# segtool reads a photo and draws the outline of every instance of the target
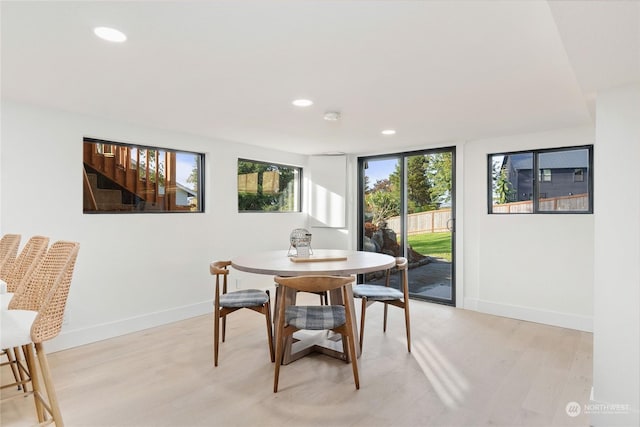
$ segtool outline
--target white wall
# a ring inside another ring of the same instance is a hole
[[[591,420],[593,426],[640,426],[640,205],[640,190],[638,175],[640,160],[640,84],[599,93],[597,97],[596,131],[597,147],[595,154],[596,166],[600,169],[596,181],[595,261],[594,272],[594,399],[596,404],[613,405],[628,405],[628,409],[613,409],[621,413],[607,414],[607,408],[599,411],[597,406]]]
[[[463,222],[464,234],[462,245],[457,248],[463,252],[464,283],[458,282],[464,295],[463,306],[469,309],[526,320],[588,331],[592,330],[593,278],[593,233],[594,215],[578,214],[548,215],[488,215],[487,210],[487,155],[492,153],[590,144],[594,143],[594,128],[586,127],[471,141],[462,146],[463,168],[463,180],[464,196],[462,217],[458,216],[457,223]],[[594,172],[598,177],[598,164]]]
[[[243,252],[271,249],[287,249],[290,229],[306,226],[306,213],[238,214],[237,209],[236,166],[238,157],[305,167],[306,157],[249,146],[112,122],[84,116],[5,102],[2,106],[2,143],[0,203],[3,233],[21,233],[24,240],[35,233],[50,236],[53,241],[60,239],[79,241],[81,246],[67,308],[67,321],[60,336],[49,345],[52,350],[94,341],[211,311],[212,283],[207,266],[212,260],[227,259]],[[82,148],[83,136],[206,153],[205,213],[194,214],[82,215]],[[241,281],[240,287],[269,287],[271,282],[267,277],[233,272]]]
[[[351,188],[357,188],[357,181],[353,182],[350,178],[348,172],[351,161],[346,155],[319,155],[309,157],[307,170],[304,175],[309,177],[309,187],[307,193],[309,197],[309,229],[312,234],[312,248],[354,249],[358,246],[350,246],[349,218],[357,218],[357,205],[349,203],[353,197],[357,197],[357,191],[352,191]]]
[[[206,267],[211,260],[229,258],[244,251],[287,248],[290,229],[308,226],[306,213],[238,214],[235,181],[228,180],[235,175],[237,157],[306,166],[307,157],[244,145],[128,125],[78,115],[8,103],[3,106],[0,211],[3,231],[81,241],[81,250],[69,302],[67,323],[55,347],[66,347],[196,315],[210,311],[211,280]],[[495,314],[584,330],[592,330],[594,215],[487,215],[487,153],[594,143],[593,128],[578,128],[473,141],[457,145],[458,177],[457,250],[458,306]],[[206,152],[206,214],[112,215],[82,215],[82,136],[194,151]],[[313,228],[313,247],[355,248],[357,220],[356,156],[348,156],[346,192],[347,228]],[[234,272],[241,288],[270,286],[263,276]]]

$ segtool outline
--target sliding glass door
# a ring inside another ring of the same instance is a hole
[[[385,253],[394,256],[403,256],[409,259],[409,288],[411,297],[430,300],[448,304],[455,304],[455,284],[454,275],[455,247],[454,243],[455,221],[455,148],[451,148],[359,158],[360,181],[359,186],[359,242],[361,250]],[[384,282],[385,278],[381,273],[373,273],[364,278],[369,282]],[[391,286],[399,286],[399,276],[394,274],[391,280]]]

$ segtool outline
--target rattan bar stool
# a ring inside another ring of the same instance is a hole
[[[22,281],[9,305],[9,309],[0,311],[2,318],[0,324],[0,348],[10,348],[21,347],[26,357],[26,367],[19,365],[26,379],[18,382],[1,386],[2,389],[30,382],[33,390],[28,393],[34,397],[37,417],[40,425],[55,423],[59,427],[64,425],[44,347],[44,342],[56,337],[59,333],[62,325],[65,308],[79,247],[79,243],[60,241],[53,244],[42,261],[27,281]],[[24,396],[20,393],[2,399],[2,401]],[[44,382],[44,391],[40,382]]]
[[[28,280],[39,264],[44,257],[49,243],[49,238],[42,236],[33,236],[28,241],[15,260],[4,272],[3,280],[5,281],[8,293],[0,294],[0,309],[7,310],[10,301],[22,280]],[[20,356],[20,348],[9,348],[0,350],[0,355],[5,355],[9,362],[15,381],[21,383],[25,378],[21,377],[22,372],[17,366],[17,360]],[[24,387],[19,384],[18,389]]]

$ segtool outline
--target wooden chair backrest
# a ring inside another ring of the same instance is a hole
[[[232,263],[229,261],[215,261],[210,264],[210,274],[212,275],[216,275],[220,274],[227,275],[230,271],[226,268]]]
[[[222,294],[226,294],[228,289],[227,280],[227,276],[229,275],[229,271],[227,267],[231,265],[231,261],[215,261],[210,264],[210,274],[216,276],[215,285],[215,304],[218,305],[219,301],[220,292],[222,291]],[[222,288],[221,290],[220,283],[220,277],[223,277],[222,284]]]
[[[304,292],[322,292],[340,288],[350,283],[354,282],[355,278],[351,276],[346,277],[338,276],[316,275],[310,275],[306,276],[288,277],[277,276],[274,278],[275,282],[283,286]]]

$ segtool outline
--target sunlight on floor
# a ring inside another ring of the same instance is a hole
[[[422,338],[421,340],[413,342],[412,354],[442,402],[448,407],[454,409],[459,407],[463,404],[465,396],[469,390],[469,383],[456,367],[426,338]]]

